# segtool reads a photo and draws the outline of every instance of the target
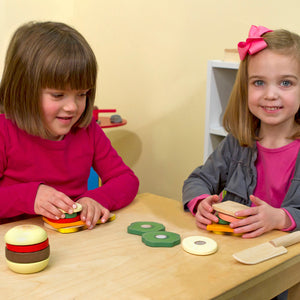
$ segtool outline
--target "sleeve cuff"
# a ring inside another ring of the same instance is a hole
[[[296,227],[296,223],[291,215],[286,209],[282,208],[282,210],[284,210],[286,214],[287,214],[290,219],[292,223],[293,224],[289,227],[284,229],[281,229],[281,231],[291,231],[295,229]]]
[[[196,214],[198,205],[200,201],[206,198],[211,195],[205,194],[198,196],[192,199],[192,200],[188,202],[187,206],[191,213],[194,215]]]

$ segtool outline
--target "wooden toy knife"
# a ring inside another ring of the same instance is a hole
[[[297,243],[300,242],[300,230],[295,232],[291,233],[261,244],[257,246],[252,247],[233,254],[233,257],[238,261],[245,264],[256,264],[272,258],[286,253],[288,249],[284,248]]]

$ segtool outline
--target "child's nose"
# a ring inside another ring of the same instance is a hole
[[[67,111],[76,111],[78,107],[77,108],[76,97],[69,97],[67,100],[67,101],[64,106],[64,109]]]
[[[265,95],[265,99],[268,100],[274,100],[278,98],[278,92],[276,87],[272,85],[271,85],[267,87]]]

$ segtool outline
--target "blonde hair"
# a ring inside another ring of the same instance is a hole
[[[46,128],[44,128],[41,110],[41,89],[46,88],[64,89],[67,87],[78,90],[82,90],[89,89],[87,97],[85,110],[77,123],[73,127],[72,131],[80,127],[86,127],[91,122],[96,90],[97,64],[95,56],[90,46],[81,34],[71,27],[63,23],[49,22],[30,22],[18,28],[11,39],[6,56],[3,74],[0,85],[0,110],[20,128],[31,134],[47,138],[49,134]]]
[[[246,58],[240,63],[236,78],[223,119],[223,125],[227,132],[231,133],[239,142],[240,146],[253,146],[255,140],[258,140],[257,134],[260,124],[260,120],[249,111],[248,106],[248,66],[251,56],[247,54]],[[281,30],[275,30],[264,34],[263,37],[267,44],[267,48],[277,53],[294,57],[298,62],[300,68],[300,36],[287,30],[279,29]],[[295,116],[295,122],[300,124],[300,113],[299,109]],[[300,137],[300,131],[289,138],[296,139]]]

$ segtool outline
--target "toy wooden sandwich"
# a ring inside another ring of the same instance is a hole
[[[213,204],[212,206],[215,211],[217,216],[219,220],[218,223],[214,223],[207,225],[207,229],[208,231],[212,231],[217,234],[224,234],[228,233],[234,235],[241,236],[241,234],[234,234],[234,230],[229,226],[230,223],[238,220],[243,218],[244,217],[237,218],[235,215],[236,212],[242,210],[249,208],[248,206],[232,201],[228,200],[223,202]]]
[[[65,217],[66,218],[55,220],[57,219],[51,219],[43,216],[44,226],[50,229],[55,230],[61,233],[71,233],[79,231],[85,229],[87,229],[86,223],[81,220],[80,215],[82,208],[81,204],[77,203],[76,202],[77,207],[74,210],[72,214],[68,214],[68,213],[62,210],[60,210],[64,213]],[[115,214],[110,214],[108,221],[113,221],[115,218]],[[102,223],[100,218],[96,224],[98,224],[97,225]]]
[[[50,254],[50,250],[47,233],[44,229],[38,226],[34,225],[20,225],[14,227],[7,231],[4,238],[6,243],[5,251],[6,261],[9,268],[13,271],[19,273],[33,273],[38,272],[44,269],[48,264]]]

